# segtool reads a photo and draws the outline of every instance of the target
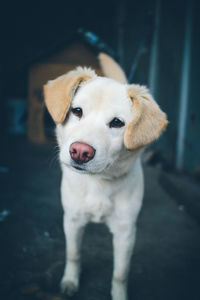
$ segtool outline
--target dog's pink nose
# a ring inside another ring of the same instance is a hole
[[[95,149],[91,146],[82,142],[74,142],[76,143],[72,143],[69,150],[71,158],[77,163],[80,164],[86,163],[92,159],[94,157],[95,153]]]

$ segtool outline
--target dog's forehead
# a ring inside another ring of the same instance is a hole
[[[114,80],[102,77],[98,77],[90,81],[81,87],[76,96],[74,100],[75,103],[82,105],[90,105],[91,109],[96,107],[105,106],[111,106],[116,107],[129,106],[131,105],[131,101],[128,95],[127,88],[125,84],[122,84]]]

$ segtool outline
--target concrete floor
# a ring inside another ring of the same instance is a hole
[[[0,154],[0,180],[1,184],[0,203],[0,299],[7,300],[22,300],[26,299],[58,300],[65,299],[59,292],[59,282],[61,278],[64,266],[64,253],[65,245],[62,227],[62,210],[59,197],[59,190],[60,174],[54,146],[37,146],[29,144],[22,138],[13,139],[7,138],[2,143]],[[128,288],[130,299],[139,300],[200,300],[199,282],[200,278],[200,188],[195,180],[188,176],[167,173],[158,168],[145,165],[146,189],[143,208],[138,221],[138,231],[136,245],[132,261]],[[111,299],[109,294],[112,270],[112,251],[111,236],[104,226],[92,224],[87,228],[83,244],[83,261],[80,290],[73,300],[102,300]],[[3,210],[6,215],[5,210],[9,211],[8,216],[2,216]]]

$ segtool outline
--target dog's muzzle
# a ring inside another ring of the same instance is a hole
[[[70,150],[69,148],[70,155],[73,161],[80,165],[81,165],[88,162],[94,158],[96,150],[91,146],[85,143],[81,142],[75,142],[70,145]]]

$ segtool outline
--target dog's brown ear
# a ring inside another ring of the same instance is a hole
[[[157,103],[153,99],[146,87],[138,85],[130,85],[128,91],[131,99],[133,103],[133,107],[134,115],[133,119],[128,125],[126,129],[124,139],[124,143],[127,149],[131,150],[135,150],[145,146],[153,141],[158,138],[163,130],[164,130],[168,123],[166,115],[159,107]]]
[[[96,76],[92,70],[88,69],[78,68],[77,70],[73,71],[61,76],[54,80],[49,81],[43,88],[44,92],[44,97],[45,103],[50,114],[55,123],[58,124],[63,122],[70,107],[71,100],[73,96],[74,92],[80,84],[82,84],[92,78]]]

